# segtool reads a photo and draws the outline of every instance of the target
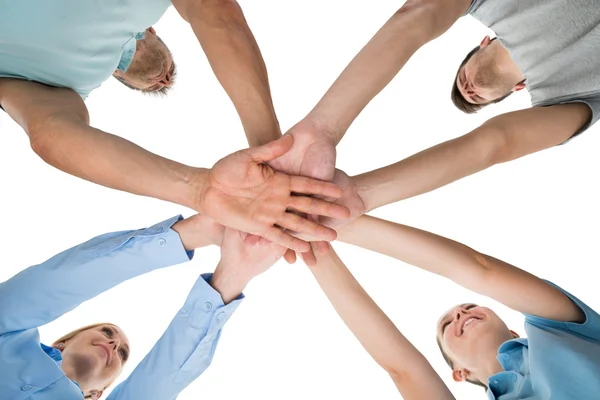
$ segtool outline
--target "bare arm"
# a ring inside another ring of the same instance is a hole
[[[11,79],[0,79],[0,104],[15,121],[20,124],[29,136],[32,148],[47,163],[65,172],[107,187],[177,203],[198,210],[197,197],[208,170],[189,167],[154,154],[122,138],[89,126],[88,112],[82,99],[77,93],[69,89],[55,88],[27,81]]]
[[[429,399],[446,400],[454,398],[439,376],[424,357],[400,332],[392,322],[364,290],[332,249],[327,255],[315,251],[318,262],[311,270],[318,283],[344,322],[377,363],[389,373],[402,396],[406,400],[414,400]]]
[[[500,163],[507,162],[544,149],[560,144],[569,138],[589,121],[591,113],[590,108],[583,104],[569,104],[544,107],[536,107],[504,114],[491,119],[475,130],[463,136],[437,145],[389,166],[356,176],[354,180],[365,203],[367,212],[381,206],[419,195],[431,191]]]
[[[366,106],[395,76],[417,50],[449,29],[455,21],[463,15],[469,7],[471,0],[408,0],[386,23],[350,63],[307,117],[307,119],[315,121],[319,125],[325,127],[325,131],[333,135],[336,143],[340,141],[353,121]]]
[[[189,22],[207,56],[217,78],[231,99],[241,119],[250,146],[258,146],[278,138],[281,134],[272,102],[267,72],[260,50],[236,0],[173,0],[172,3],[184,19]]]
[[[567,296],[551,285],[541,279],[505,262],[480,253],[462,244],[431,233],[407,226],[364,215],[339,231],[338,240],[384,254],[438,275],[445,277],[468,289],[491,298],[517,311],[553,320],[563,321],[582,322],[585,318],[582,312]]]

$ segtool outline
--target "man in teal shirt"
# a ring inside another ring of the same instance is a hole
[[[308,244],[282,232],[279,227],[312,233],[324,240],[335,240],[335,231],[286,211],[292,209],[314,214],[326,213],[339,219],[348,216],[346,208],[294,195],[298,193],[313,195],[342,194],[335,186],[314,180],[286,175],[271,169],[264,164],[286,153],[294,145],[292,137],[273,142],[280,134],[271,98],[266,69],[257,45],[236,0],[58,0],[50,2],[0,0],[0,105],[29,135],[32,148],[46,162],[70,174],[109,187],[184,205],[238,230],[262,236],[297,251],[309,251]],[[191,26],[206,54],[219,80],[235,105],[252,149],[233,154],[220,162],[220,167],[209,170],[189,167],[155,155],[121,138],[91,127],[84,100],[89,93],[113,75],[128,86],[144,91],[162,91],[171,84],[175,68],[170,52],[152,28],[171,4]]]

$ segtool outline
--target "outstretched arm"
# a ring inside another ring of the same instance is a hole
[[[114,389],[108,398],[112,400],[130,400],[142,398],[148,400],[175,399],[181,391],[202,374],[210,365],[224,325],[243,298],[242,291],[250,280],[272,266],[285,253],[285,248],[272,243],[267,244],[264,240],[256,243],[244,242],[239,231],[228,229],[221,232],[221,259],[213,275],[206,274],[198,278],[185,303],[162,336],[153,348],[127,379]]]
[[[437,145],[396,163],[370,172],[355,176],[353,180],[365,205],[367,212],[381,206],[419,195],[436,189],[500,163],[504,163],[559,144],[567,140],[589,121],[591,114],[589,107],[584,104],[569,104],[544,107],[536,107],[509,113],[494,117],[475,130],[463,136]]]
[[[315,251],[317,258],[317,264],[310,269],[318,283],[344,322],[378,364],[389,373],[402,396],[406,400],[436,399],[441,400],[455,399],[442,380],[422,354],[403,336],[392,322],[363,289],[332,249],[329,253],[325,254]]]
[[[365,215],[339,230],[339,240],[361,247],[384,254],[425,270],[447,278],[468,289],[491,298],[519,312],[557,321],[582,322],[585,318],[580,308],[558,289],[543,280],[516,267],[495,258],[480,253],[462,244],[434,234],[414,228]]]
[[[350,63],[306,118],[314,122],[334,138],[335,143],[339,143],[352,122],[367,105],[396,75],[417,50],[449,29],[468,9],[472,0],[408,0],[386,23]]]
[[[185,220],[175,217],[145,229],[108,233],[94,238],[65,251],[38,265],[27,268],[5,282],[0,283],[0,302],[2,309],[0,316],[0,335],[14,331],[38,327],[52,321],[86,301],[111,288],[129,279],[157,269],[187,261],[193,256],[193,249],[217,243],[218,237],[210,219],[197,215]]]
[[[258,146],[278,138],[281,134],[272,101],[267,71],[259,48],[237,1],[233,0],[172,0],[173,4],[182,17],[189,22],[200,43],[217,78],[231,99],[240,117],[250,146]]]

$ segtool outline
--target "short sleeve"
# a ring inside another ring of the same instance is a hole
[[[600,315],[580,300],[563,289],[552,283],[547,282],[558,289],[568,297],[584,312],[586,320],[582,323],[556,321],[527,314],[525,314],[525,323],[541,328],[551,328],[563,331],[585,339],[600,343]]]
[[[474,13],[485,0],[472,0],[471,4],[465,13],[464,16]]]
[[[586,124],[578,131],[567,140],[560,144],[565,144],[577,136],[589,129],[593,125],[600,120],[600,95],[593,97],[569,100],[561,102],[559,104],[582,103],[586,104],[590,107],[592,114],[590,121]]]

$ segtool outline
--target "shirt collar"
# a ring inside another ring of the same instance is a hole
[[[40,344],[41,346],[43,351],[60,366],[62,362],[62,356],[61,352],[57,349],[53,347],[47,346],[41,343]]]
[[[528,340],[523,338],[516,338],[503,343],[499,348],[497,358],[504,371],[493,375],[488,378],[488,389],[487,393],[489,399],[496,399],[502,397],[502,399],[518,399],[521,391],[526,389],[524,382],[529,373]]]
[[[145,36],[144,32],[140,32],[130,38],[130,40],[123,45],[123,50],[121,59],[117,67],[121,72],[126,72],[130,65],[134,57],[136,50],[136,46],[137,40],[142,40]]]

